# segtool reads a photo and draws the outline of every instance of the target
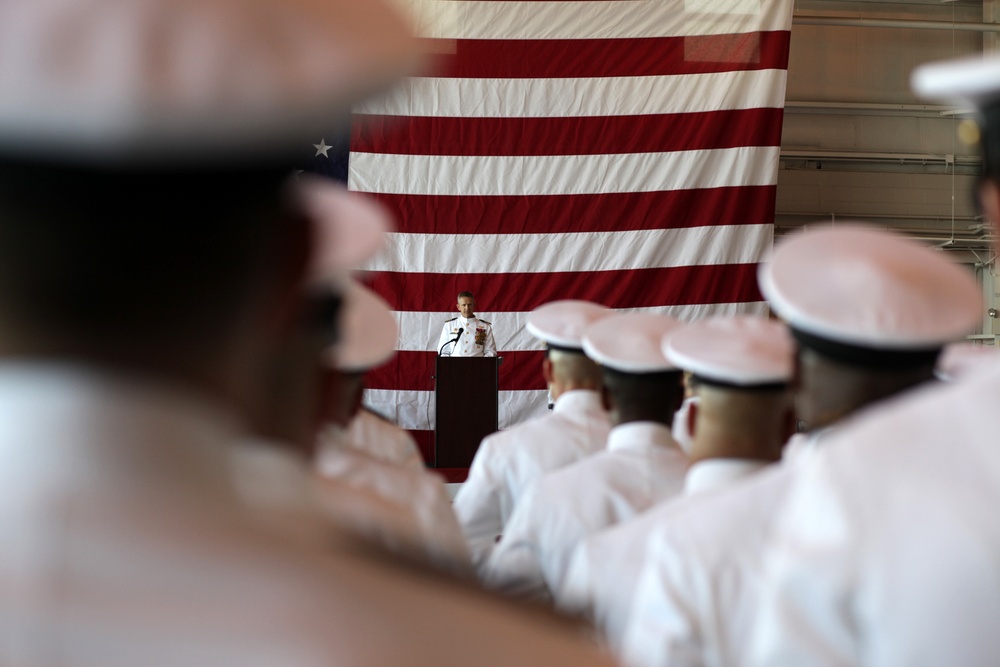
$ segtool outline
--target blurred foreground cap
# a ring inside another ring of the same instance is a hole
[[[415,43],[403,18],[382,0],[32,0],[0,4],[0,154],[72,162],[158,165],[195,159],[238,162],[242,158],[270,157],[301,148],[310,139],[330,130],[331,118],[343,125],[351,104],[379,90],[415,67]]]
[[[1000,56],[977,56],[923,64],[915,68],[911,75],[911,88],[919,97],[969,105],[978,109],[982,108],[1000,100]]]
[[[388,210],[370,196],[352,191],[332,180],[316,176],[301,175],[291,186],[302,207],[312,222],[317,237],[314,244],[314,253],[308,275],[312,284],[336,283],[347,278],[349,273],[374,256],[386,245],[388,232],[393,231],[394,226]]]
[[[759,278],[761,290],[775,312],[789,324],[798,339],[815,345],[827,342],[883,352],[935,350],[973,330],[982,315],[983,301],[978,285],[971,274],[941,253],[897,234],[852,224],[815,228],[789,236],[777,244],[770,262],[760,265]],[[879,363],[876,356],[859,361]]]
[[[364,372],[378,367],[389,361],[395,353],[398,334],[398,326],[389,306],[380,296],[355,281],[351,280],[346,282],[343,294],[343,304],[340,316],[340,340],[329,352],[329,359],[333,367],[344,372]]]
[[[603,306],[591,302],[579,300],[563,300],[550,302],[539,307],[530,313],[526,325],[528,332],[544,341],[549,347],[581,351],[583,347],[583,332],[591,323],[611,315],[613,311]]]
[[[959,136],[965,144],[980,144],[982,151],[984,173],[997,179],[1000,168],[1000,56],[991,54],[924,64],[916,67],[911,75],[911,87],[918,97],[951,103],[964,107],[970,107],[976,112],[977,128],[968,120],[959,125]]]
[[[694,374],[699,380],[745,387],[789,383],[792,377],[794,348],[793,340],[785,324],[761,317],[747,316],[706,318],[685,326],[666,336],[663,341],[664,354],[677,366]]]
[[[625,373],[650,373],[677,370],[677,366],[667,359],[662,350],[662,339],[669,333],[684,326],[680,321],[668,316],[645,313],[623,313],[611,316],[593,324],[586,329],[583,342],[584,350],[589,357],[603,366]]]
[[[935,370],[935,376],[944,381],[956,381],[1000,365],[1000,350],[994,345],[983,345],[965,341],[946,345],[938,360]]]

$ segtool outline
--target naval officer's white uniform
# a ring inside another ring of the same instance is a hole
[[[486,581],[489,586],[519,596],[547,598],[560,587],[573,550],[585,536],[626,520],[649,507],[681,491],[688,461],[665,426],[649,422],[633,422],[611,429],[606,449],[543,477],[524,496],[507,525],[503,539],[493,553],[487,567]]]
[[[944,595],[934,576],[958,567],[970,571],[981,554],[968,561],[950,557],[953,546],[972,527],[945,525],[937,533],[927,530],[927,521],[959,510],[963,503],[946,496],[969,498],[976,480],[947,467],[957,460],[961,469],[970,461],[955,451],[977,427],[963,434],[966,421],[935,407],[885,420],[879,418],[894,403],[906,403],[922,390],[910,390],[868,406],[823,435],[823,446],[795,459],[773,482],[742,498],[740,525],[761,531],[739,548],[720,533],[696,547],[716,576],[725,569],[726,585],[711,587],[718,599],[698,603],[703,633],[678,629],[676,609],[713,595],[687,588],[637,604],[631,652],[646,665],[664,664],[701,642],[708,664],[750,663],[757,642],[764,665],[863,664],[870,665],[977,664],[966,649],[935,650],[943,633],[956,637],[955,626],[974,637],[978,616],[967,626],[957,617],[955,605],[963,585],[956,583]],[[975,328],[982,309],[981,289],[967,272],[941,254],[903,236],[855,224],[810,229],[785,238],[758,274],[763,295],[799,339],[800,347],[878,377],[930,377],[936,353],[948,342]],[[925,474],[940,482],[929,482],[918,472],[919,485],[908,494],[893,486],[897,472],[922,470],[914,458],[921,450],[931,454]],[[661,580],[663,592],[678,575],[663,564],[650,569],[644,583]],[[842,476],[851,468],[834,501],[825,479]],[[720,624],[718,615],[723,608],[735,615],[731,621]],[[882,424],[864,436],[858,430],[865,423]],[[850,459],[847,467],[839,456],[846,443]],[[895,466],[879,455],[895,450]],[[915,524],[916,542],[902,537]],[[668,558],[669,544],[660,541],[661,557]],[[936,559],[939,572],[932,574],[925,566]],[[725,543],[734,548],[728,558],[720,555]],[[938,495],[950,482],[956,493]],[[985,471],[989,465],[981,459],[976,470]],[[688,580],[696,584],[703,576],[695,573]],[[924,506],[912,501],[913,494],[924,499]],[[841,461],[838,473],[830,460]]]
[[[459,316],[444,323],[439,337],[437,349],[442,356],[465,357],[490,357],[497,356],[497,351],[492,324],[475,316],[470,318]],[[457,338],[460,332],[462,336],[455,342],[449,342]]]
[[[556,595],[557,606],[567,612],[581,614],[590,619],[610,648],[620,650],[641,566],[645,557],[645,546],[654,526],[671,519],[674,507],[689,497],[727,487],[762,469],[765,464],[757,461],[710,459],[696,464],[689,469],[682,495],[657,505],[629,520],[589,536],[574,549],[562,587]]]
[[[679,667],[740,665],[752,630],[762,589],[766,585],[761,560],[765,539],[775,508],[784,501],[789,479],[789,468],[783,465],[763,471],[729,489],[678,504],[669,520],[651,528],[622,639],[622,659],[631,667],[648,667],[654,665],[675,665]]]
[[[467,479],[456,496],[454,507],[476,564],[481,567],[485,565],[515,506],[529,485],[547,473],[579,460],[604,448],[611,428],[610,421],[597,391],[575,390],[560,395],[551,413],[484,438],[475,456]]]
[[[328,446],[336,447],[347,446],[357,449],[378,460],[421,471],[426,467],[414,438],[405,430],[363,407],[351,420],[348,427],[344,429],[335,424],[329,424],[321,431],[317,440],[318,455],[322,460],[323,452]]]
[[[904,396],[862,418],[830,440],[801,466],[765,554],[769,587],[747,655],[750,665],[755,665],[994,665],[1000,648],[1000,528],[994,511],[1000,501],[1000,454],[995,445],[1000,422],[1000,367],[993,363],[989,370]],[[995,56],[919,67],[912,78],[919,94],[980,110],[988,138],[995,131],[1000,59]],[[986,183],[994,186],[997,179],[995,144],[984,147]],[[995,209],[995,195],[987,189],[984,208]],[[937,321],[961,324],[960,319],[939,314]]]
[[[794,455],[782,459],[780,465],[761,467],[758,473],[703,495],[693,495],[674,503],[670,518],[651,525],[621,640],[621,657],[631,667],[648,667],[653,665],[718,666],[741,664],[749,644],[766,581],[763,561],[764,547],[773,527],[777,508],[784,503],[797,466],[816,450],[821,440],[838,431],[832,426],[816,436],[796,435]],[[694,465],[711,464],[712,459]]]
[[[952,385],[932,387],[901,397],[840,432],[803,463],[770,537],[765,562],[768,586],[761,598],[754,634],[745,654],[752,665],[992,665],[1000,653],[1000,569],[1000,537],[994,509],[1000,501],[1000,457],[993,443],[1000,423],[996,402],[1000,391],[1000,367]]]
[[[346,529],[382,545],[391,551],[423,559],[441,569],[457,574],[468,575],[472,573],[471,558],[442,479],[428,470],[407,468],[374,459],[363,452],[347,447],[339,450],[328,450],[316,469],[321,481],[316,482],[317,496],[327,515]]]
[[[697,506],[711,491],[726,487],[760,469],[779,455],[781,430],[791,408],[791,396],[787,388],[792,374],[793,344],[785,326],[762,318],[737,316],[708,318],[675,330],[663,338],[663,354],[677,368],[690,372],[704,388],[696,421],[702,437],[696,429],[690,452],[697,459],[683,480],[685,496],[661,504],[637,518],[584,543],[575,555],[558,603],[563,607],[590,615],[613,649],[620,650],[632,597],[640,593],[638,579],[650,537],[658,530],[670,530],[676,519],[685,515],[685,508]],[[753,432],[762,434],[753,440],[742,439],[740,451],[757,457],[753,459],[726,458],[727,446],[748,427],[757,427]],[[732,425],[723,420],[723,408],[768,411],[755,413],[756,423]]]
[[[761,483],[774,477],[774,468],[714,493],[690,495],[672,504],[670,517],[650,527],[620,649],[629,665],[728,665],[741,663],[739,639],[753,618],[760,549],[768,514],[782,497],[785,485]],[[716,466],[731,465],[735,460],[724,457],[728,444],[746,427],[761,435],[741,443],[740,451],[756,455],[764,465],[780,452],[781,426],[791,421],[792,394],[789,388],[793,372],[794,345],[786,325],[760,318],[735,316],[703,319],[665,340],[666,356],[697,378],[704,394],[697,417],[692,455],[705,456],[691,467],[690,483]],[[755,411],[749,422],[727,423],[719,409],[729,401],[739,401]],[[707,436],[697,437],[703,428]]]

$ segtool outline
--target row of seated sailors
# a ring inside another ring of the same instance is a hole
[[[941,256],[892,234],[851,226],[808,232],[784,243],[760,276],[771,306],[786,322],[750,317],[717,317],[686,325],[667,316],[613,312],[595,304],[573,301],[548,303],[530,314],[528,329],[549,346],[543,370],[557,404],[551,414],[485,438],[451,510],[441,485],[414,466],[415,446],[402,444],[394,449],[411,460],[405,477],[425,480],[423,491],[353,459],[340,444],[327,443],[319,458],[320,473],[375,494],[375,502],[328,502],[347,526],[394,549],[419,553],[452,572],[474,572],[487,587],[518,597],[539,600],[592,622],[601,640],[629,665],[694,664],[736,664],[746,644],[760,586],[767,527],[783,498],[798,463],[854,415],[939,378],[952,380],[993,363],[994,348],[950,345],[943,356],[937,351],[975,324],[981,298],[975,281]],[[835,303],[824,291],[843,288],[836,274],[860,266],[881,285],[877,291],[863,286]],[[880,260],[889,254],[921,268],[920,280],[879,268]],[[885,342],[899,337],[898,321],[919,322],[923,313],[923,330],[906,332],[911,342],[887,352]],[[710,591],[727,604],[708,615],[690,612]],[[366,433],[353,446],[389,443],[391,425],[378,421],[382,434]],[[809,278],[785,271],[787,262],[809,258]],[[908,318],[892,318],[892,309],[906,309]],[[355,424],[373,419],[362,410]],[[391,504],[385,513],[369,509]],[[848,301],[850,308],[827,305]]]
[[[336,530],[315,511],[317,496],[340,525],[403,553],[478,575],[489,584],[588,613],[627,663],[738,662],[758,600],[752,572],[763,572],[772,514],[783,511],[780,493],[802,475],[807,491],[859,480],[835,521],[815,524],[844,545],[856,534],[905,536],[901,548],[868,550],[864,556],[909,585],[872,595],[871,576],[852,582],[844,551],[794,581],[801,610],[835,609],[846,581],[866,586],[864,622],[895,604],[896,635],[867,626],[849,628],[869,646],[913,631],[888,664],[981,664],[997,655],[996,520],[974,511],[996,496],[996,454],[982,443],[1000,429],[994,416],[997,371],[959,381],[950,389],[915,389],[930,380],[936,349],[973,328],[982,306],[971,279],[933,253],[872,232],[840,227],[840,235],[802,234],[764,266],[760,288],[798,342],[791,374],[791,344],[766,322],[706,322],[692,349],[670,318],[601,314],[592,333],[555,303],[531,322],[551,351],[543,369],[558,398],[553,414],[485,441],[452,513],[442,511],[432,527],[454,521],[463,537],[453,544],[426,535],[414,513],[421,491],[446,503],[431,473],[379,461],[348,446],[324,445],[319,476],[301,464],[316,448],[308,413],[320,339],[342,332],[334,317],[313,328],[312,289],[366,263],[374,248],[340,231],[326,249],[318,213],[285,183],[297,144],[343,116],[362,97],[412,70],[418,54],[404,21],[379,0],[286,3],[165,0],[75,3],[37,1],[1,4],[3,105],[3,367],[0,373],[0,509],[6,538],[0,547],[0,663],[15,665],[322,665],[609,664],[578,633],[580,626],[402,563]],[[861,465],[848,435],[867,445],[905,432],[907,452],[935,474],[880,477]],[[981,96],[995,125],[998,71],[993,60],[986,70],[970,62],[939,76],[944,85],[922,91],[940,97]],[[668,421],[679,403],[682,368],[702,381],[687,462],[669,440]],[[379,359],[354,360],[341,346],[327,385],[340,427],[357,399],[349,384]],[[541,540],[575,534],[574,549],[621,529],[628,559],[549,552]],[[982,201],[987,218],[1000,219],[994,129],[986,128]],[[797,418],[809,436],[786,464],[776,454]],[[358,207],[337,195],[322,207],[342,222],[360,217]],[[655,452],[684,472],[684,492],[715,485],[717,494],[681,495],[681,478],[662,475]],[[553,517],[534,550],[529,545],[532,506]],[[484,479],[497,495],[485,520],[474,519],[477,495]],[[657,444],[622,476],[610,474],[635,446]],[[596,586],[591,610],[586,586],[570,586],[590,568]],[[817,638],[817,632],[775,634],[786,645]],[[362,341],[396,330],[368,322]],[[815,477],[812,460],[835,463],[826,477]],[[573,443],[574,431],[600,435],[589,445]],[[615,604],[600,597],[597,586],[613,588]],[[255,442],[234,446],[246,427]],[[273,380],[266,398],[255,380]],[[762,351],[785,345],[781,360]],[[756,340],[761,350],[728,347]],[[932,632],[950,640],[920,644]]]

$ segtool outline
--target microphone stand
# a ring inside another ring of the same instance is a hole
[[[452,340],[446,342],[439,350],[439,356],[442,356],[444,348],[448,345],[453,343],[457,344],[457,342],[461,339],[463,332],[464,334],[464,329],[461,329],[457,337]]]

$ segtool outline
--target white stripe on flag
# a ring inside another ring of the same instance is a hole
[[[384,154],[353,152],[350,163],[350,188],[358,191],[395,194],[452,195],[564,195],[618,192],[642,192],[735,186],[775,185],[780,148],[776,146],[751,146],[725,149],[603,155],[537,156],[437,156]]]
[[[696,39],[701,36],[739,34],[733,50],[747,59],[730,66],[751,68],[784,61],[782,35],[762,35],[757,43],[753,33],[789,30],[793,3],[789,0],[612,0],[522,1],[448,0],[448,21],[437,24],[426,37],[444,40],[476,40],[475,48],[453,50],[444,71],[463,73],[466,78],[424,77],[409,79],[381,97],[356,107],[358,114],[485,120],[442,124],[490,133],[496,119],[540,118],[557,127],[563,118],[682,114],[783,108],[787,70],[769,69],[669,75],[661,72],[714,69],[668,60],[654,69],[634,49],[678,54],[679,58],[714,63],[727,39]],[[666,152],[663,148],[624,143],[601,149],[601,154],[556,156],[577,151],[572,140],[587,141],[572,131],[558,151],[518,145],[515,135],[498,151],[522,156],[466,156],[490,151],[491,142],[472,137],[467,145],[440,148],[447,156],[351,153],[350,188],[392,195],[468,197],[469,206],[453,207],[474,219],[449,221],[448,229],[474,227],[477,211],[488,206],[492,216],[513,215],[509,229],[546,230],[525,211],[526,195],[602,195],[614,193],[653,193],[722,187],[775,185],[779,150],[776,146]],[[443,284],[439,277],[460,274],[479,276],[511,272],[521,285],[580,270],[605,281],[620,274],[602,270],[711,265],[705,274],[724,276],[730,267],[752,282],[751,266],[767,257],[771,235],[757,224],[668,230],[496,236],[443,234],[439,240],[424,234],[393,234],[390,252],[369,265],[406,278],[413,272],[415,287]],[[410,430],[433,430],[434,404],[432,391],[370,390],[366,402]],[[456,313],[397,312],[401,328],[400,347],[414,364],[432,355],[442,323]],[[499,350],[524,353],[541,347],[524,329],[527,312],[482,311],[482,317],[494,323]],[[501,428],[547,413],[544,390],[501,391]],[[712,278],[684,268],[670,275],[692,275],[689,287],[710,302],[754,297],[750,285]],[[688,320],[720,313],[767,313],[763,302],[646,308]],[[560,40],[612,40],[617,43],[587,43],[585,48],[621,57],[619,67],[599,69],[572,60],[582,45]],[[697,146],[729,146],[727,117],[697,117],[706,139]],[[556,68],[533,71],[517,40],[548,42],[528,45],[535,54],[552,54]],[[402,203],[400,214],[418,216],[423,224],[432,213]],[[432,295],[414,294],[398,303],[437,304]],[[503,308],[529,308],[534,300],[506,299]],[[621,303],[682,303],[694,299],[658,300],[638,298]],[[379,386],[428,386],[411,377]],[[767,50],[769,61],[755,61],[754,43]],[[739,190],[711,192],[736,201]],[[621,216],[648,214],[622,206]],[[520,386],[538,386],[536,379],[519,378]],[[606,70],[622,76],[585,76]],[[665,278],[654,289],[681,282]],[[628,76],[630,63],[638,63],[635,76]],[[576,229],[562,222],[550,229]],[[449,292],[440,307],[451,308]],[[384,150],[407,150],[405,143]],[[554,213],[571,215],[571,206]],[[516,120],[501,123],[516,129]],[[620,229],[648,226],[624,224]]]
[[[453,117],[527,117],[610,116],[704,112],[756,108],[783,108],[787,71],[766,69],[702,74],[624,77],[508,79],[424,78],[406,79],[387,93],[354,108],[356,113],[384,115]]]
[[[399,350],[422,351],[434,350],[444,322],[455,317],[456,312],[395,312],[400,331]],[[526,351],[543,349],[543,344],[526,330],[526,322],[530,312],[492,312],[484,311],[476,315],[494,324],[494,332],[498,348],[501,352],[508,351]],[[740,314],[766,316],[769,310],[764,302],[744,303],[705,304],[643,308],[619,309],[623,312],[643,312],[668,315],[686,322],[694,321],[703,317]]]
[[[618,232],[547,234],[481,235],[405,234],[390,234],[389,251],[365,266],[366,270],[417,273],[532,273],[602,271],[701,265],[745,264],[761,261],[769,255],[774,227],[770,224],[759,224]]]
[[[736,33],[760,30],[789,30],[789,18],[784,12],[772,10],[762,17],[759,0],[692,0],[553,2],[477,2],[448,2],[451,13],[448,23],[433,28],[428,37],[448,39],[589,39],[680,36]]]

